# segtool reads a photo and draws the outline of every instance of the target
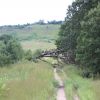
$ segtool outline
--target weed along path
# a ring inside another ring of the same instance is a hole
[[[56,81],[57,81],[59,86],[58,85],[57,93],[56,100],[67,100],[65,94],[64,88],[64,84],[57,72],[57,70],[58,69],[54,68],[54,77]]]

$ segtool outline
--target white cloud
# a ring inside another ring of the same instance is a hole
[[[38,21],[39,19],[50,20],[56,19],[57,20],[63,20],[66,14],[66,10],[68,5],[72,3],[71,2],[74,0],[0,0],[0,25],[11,24],[21,24],[29,22],[31,23],[32,22]]]

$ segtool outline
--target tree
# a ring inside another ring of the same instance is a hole
[[[46,25],[45,24],[44,20],[39,20],[39,21],[34,24]]]
[[[46,22],[49,24],[62,24],[63,22],[64,21],[60,21],[53,20],[51,21]]]
[[[82,19],[84,14],[81,9],[82,6],[79,6],[84,4],[84,2],[76,1],[74,2],[73,2],[71,6],[70,5],[67,11],[67,16],[66,16],[64,24],[62,25],[59,33],[59,37],[57,41],[56,40],[56,44],[58,48],[63,49],[67,52],[71,53],[72,54],[68,54],[72,56],[69,58],[73,58],[74,61],[75,57],[75,53],[77,42],[77,38],[80,33],[81,28],[80,23]]]
[[[0,42],[0,66],[2,66],[6,64],[9,64],[10,62],[10,57],[7,53],[6,49],[6,45],[2,42]]]
[[[85,20],[81,23],[82,27],[82,30],[77,40],[77,45],[78,43],[76,53],[76,60],[82,65],[89,69],[94,73],[100,72],[100,3],[98,3],[98,6],[93,9],[90,10],[88,14],[84,19]]]
[[[16,39],[9,35],[2,35],[0,38],[0,66],[6,65],[9,64],[14,63],[20,60],[21,58],[22,60],[23,54],[23,50],[20,44]]]
[[[13,39],[12,39],[10,40],[9,40],[6,46],[6,49],[7,51],[10,55],[12,62],[13,63],[20,60],[21,58],[22,60],[23,52],[22,48],[20,44],[17,40]]]
[[[100,1],[98,0],[75,0],[69,7],[67,13],[67,17],[66,15],[65,21],[63,25],[61,25],[61,28],[59,33],[59,37],[56,42],[57,47],[58,49],[62,49],[66,52],[62,52],[63,55],[67,58],[68,54],[69,55],[71,59],[72,57],[76,63],[82,66],[84,66],[84,69],[87,70],[91,71],[93,73],[100,73],[100,39]]]
[[[82,28],[81,23],[84,19],[84,18],[88,13],[90,10],[91,9],[97,6],[99,0],[90,0],[92,1],[88,0],[87,1],[85,0],[77,0],[73,2],[72,5],[69,6],[67,12],[67,16],[66,16],[64,24],[61,26],[59,34],[59,38],[57,39],[56,44],[58,49],[63,49],[65,51],[70,53],[71,50],[71,57],[72,55],[71,59],[72,57],[75,61],[76,53],[77,43],[77,39],[81,32]]]

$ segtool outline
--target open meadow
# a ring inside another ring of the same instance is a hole
[[[22,41],[21,44],[24,50],[28,50],[29,49],[33,51],[33,52],[37,50],[37,49],[46,50],[57,48],[56,47],[54,43],[54,41],[50,42],[46,41],[46,42],[42,40],[32,40],[30,41]]]
[[[34,50],[39,49],[43,49],[43,50],[47,49],[51,49],[56,47],[54,44],[56,38],[57,40],[57,36],[59,35],[57,35],[59,31],[60,25],[55,24],[57,25],[49,24],[43,25],[35,24],[31,24],[27,26],[14,26],[10,27],[12,26],[8,27],[6,26],[2,28],[0,28],[0,35],[5,34],[11,35],[19,40],[22,45],[22,46],[25,50],[30,49],[34,51]]]
[[[46,100],[51,99],[49,100],[54,100],[54,96],[55,92],[54,94],[53,79],[53,71],[52,67],[48,64],[44,62],[35,63],[31,62],[23,61],[24,62],[20,62],[17,64],[10,65],[7,69],[7,67],[0,68],[0,100]]]

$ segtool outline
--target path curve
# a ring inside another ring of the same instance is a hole
[[[64,84],[57,72],[57,70],[58,69],[54,68],[54,77],[56,81],[58,81],[59,86],[57,90],[57,93],[56,100],[67,100],[66,97],[64,89]]]

